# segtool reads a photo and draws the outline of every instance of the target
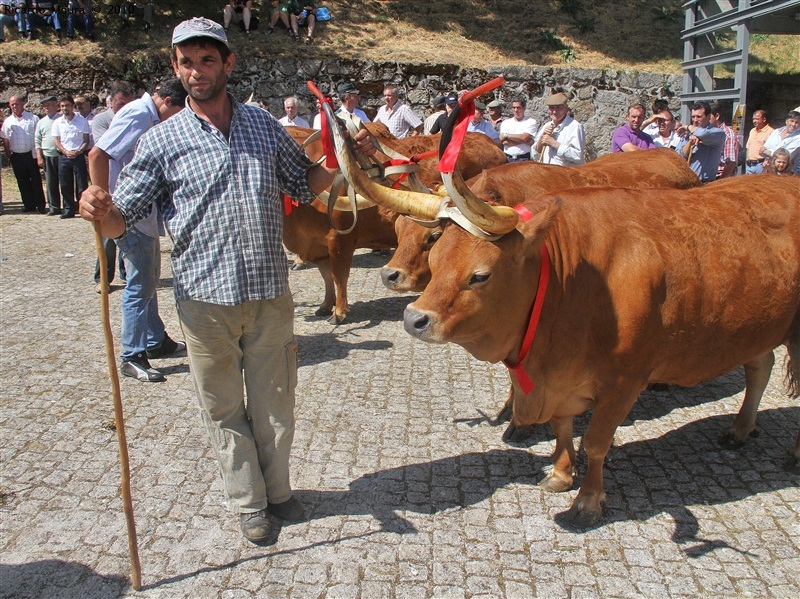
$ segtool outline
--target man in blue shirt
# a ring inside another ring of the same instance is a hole
[[[289,457],[294,431],[294,397],[297,343],[293,331],[293,304],[288,285],[287,261],[282,246],[283,193],[306,204],[333,182],[334,170],[312,163],[277,120],[262,109],[243,105],[226,92],[226,84],[236,62],[222,26],[202,17],[181,22],[172,33],[172,66],[189,95],[185,109],[141,137],[134,159],[123,170],[113,197],[94,185],[81,198],[81,214],[86,220],[100,221],[103,236],[117,238],[146,216],[152,202],[159,208],[173,242],[172,261],[176,302],[203,418],[216,453],[230,509],[238,514],[243,535],[253,543],[265,542],[271,533],[268,512],[292,522],[304,518],[303,506],[292,494],[289,478]],[[358,151],[367,155],[375,151],[365,130],[354,137]]]
[[[692,171],[696,173],[703,183],[715,181],[725,142],[725,132],[721,129],[712,125],[710,121],[711,113],[710,103],[703,101],[697,101],[691,105],[691,123],[688,127],[688,137],[683,137],[676,146],[676,152],[689,160],[689,165]]]
[[[159,236],[163,234],[163,227],[157,206],[153,206],[149,215],[135,225],[116,241],[125,264],[126,282],[122,300],[121,373],[125,376],[148,382],[163,382],[165,378],[162,373],[150,366],[149,359],[162,358],[184,350],[185,345],[170,338],[159,315],[157,290],[161,261]],[[152,96],[145,94],[139,99],[125,104],[115,115],[108,130],[103,134],[89,153],[89,168],[93,183],[113,194],[122,168],[132,160],[138,139],[152,127],[178,113],[185,105],[186,92],[178,78],[165,81]]]

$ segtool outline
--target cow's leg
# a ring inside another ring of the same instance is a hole
[[[337,325],[342,323],[345,319],[349,309],[348,304],[347,287],[349,276],[350,267],[352,262],[352,254],[346,264],[342,264],[343,257],[334,261],[332,267],[332,276],[335,287],[336,294],[335,301],[335,308],[332,316],[328,319],[331,324]]]
[[[520,425],[513,420],[514,388],[512,383],[510,388],[508,397],[504,406],[498,414],[495,421],[498,423],[508,419],[510,422],[502,436],[502,440],[507,443],[521,443],[527,440],[533,433],[534,425]]]
[[[768,384],[774,362],[774,353],[771,351],[743,365],[745,373],[745,393],[742,405],[729,431],[720,437],[720,442],[724,447],[735,448],[743,446],[749,436],[756,436],[754,432],[758,408],[765,389]]]
[[[538,485],[549,492],[563,492],[572,488],[576,471],[576,455],[573,438],[573,416],[558,418],[553,418],[549,421],[556,435],[556,446],[553,457],[554,466],[552,471]]]
[[[329,322],[336,325],[340,324],[345,320],[348,310],[347,284],[355,250],[356,238],[352,235],[341,235],[333,231],[328,234],[328,248],[331,261],[331,272],[335,288],[335,308]]]
[[[800,332],[796,331],[798,330],[797,322],[795,322],[794,331],[786,345],[789,359],[786,364],[786,390],[790,397],[797,398],[800,394]],[[792,454],[785,465],[786,469],[796,474],[800,474],[800,433],[799,431]]]
[[[323,302],[315,313],[318,316],[327,316],[332,313],[336,297],[334,283],[331,271],[331,266],[329,258],[323,260],[319,260],[316,264],[325,284],[325,296]]]
[[[604,461],[612,443],[616,430],[630,411],[638,396],[640,390],[644,388],[644,384],[627,389],[619,388],[612,396],[595,396],[595,407],[590,423],[584,436],[583,443],[588,459],[587,471],[578,494],[566,515],[567,522],[578,528],[586,528],[594,525],[600,520],[602,513],[602,503],[605,499],[603,476]]]
[[[513,413],[513,402],[514,390],[513,386],[511,386],[505,403],[495,418],[495,422],[497,423],[509,421],[512,419]]]

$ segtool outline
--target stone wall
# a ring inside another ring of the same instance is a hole
[[[486,101],[498,98],[508,102],[513,95],[522,95],[528,99],[527,113],[541,123],[547,115],[543,100],[554,90],[569,92],[572,98],[570,105],[577,119],[585,125],[587,134],[587,152],[589,159],[609,151],[611,130],[623,123],[627,105],[639,101],[648,107],[658,97],[668,98],[674,110],[678,110],[682,82],[680,76],[622,71],[538,67],[496,67],[487,71],[450,65],[384,63],[337,60],[327,61],[287,57],[259,58],[240,57],[230,80],[230,89],[240,100],[246,100],[253,92],[255,98],[264,102],[275,116],[282,116],[282,99],[291,94],[300,98],[300,113],[307,116],[315,111],[313,99],[305,84],[312,79],[326,94],[335,91],[337,84],[352,80],[361,92],[362,107],[371,116],[382,102],[383,84],[390,82],[399,87],[402,97],[422,118],[430,113],[432,98],[447,92],[472,89],[498,76],[505,77],[505,85],[482,99]],[[172,70],[166,57],[160,59],[148,58],[110,64],[96,59],[81,63],[75,60],[40,57],[34,59],[9,57],[0,68],[0,101],[6,102],[12,93],[28,91],[30,109],[36,110],[39,98],[55,93],[93,93],[103,99],[111,81],[123,77],[136,85],[140,92],[151,90],[159,79],[172,76]]]

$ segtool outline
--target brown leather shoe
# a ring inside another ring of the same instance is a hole
[[[260,511],[251,513],[244,513],[240,514],[240,524],[243,535],[248,540],[254,543],[260,543],[267,539],[271,532],[271,525],[265,509]]]

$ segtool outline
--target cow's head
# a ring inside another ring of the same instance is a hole
[[[430,252],[431,280],[419,299],[407,307],[404,317],[405,328],[408,333],[424,341],[439,343],[450,342],[460,345],[478,359],[493,362],[516,356],[524,334],[537,288],[538,274],[541,262],[541,244],[561,203],[553,199],[527,223],[522,223],[513,231],[494,241],[480,239],[453,224],[446,225],[440,238]]]
[[[430,269],[428,265],[429,252],[442,233],[443,229],[440,221],[436,221],[432,226],[423,226],[410,218],[400,217],[395,221],[395,229],[397,236],[397,247],[391,260],[381,271],[382,281],[388,289],[399,292],[420,292],[424,290],[430,280]]]

